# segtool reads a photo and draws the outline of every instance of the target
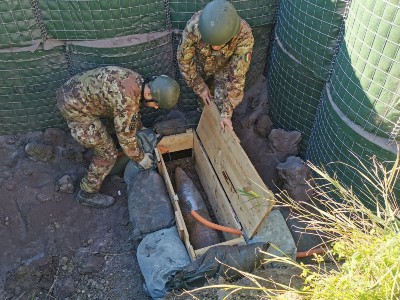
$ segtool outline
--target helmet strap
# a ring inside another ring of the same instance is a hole
[[[144,97],[145,85],[154,80],[158,77],[156,76],[150,76],[146,78],[145,79],[142,84],[141,95],[141,100],[147,102],[145,103],[150,102],[154,102],[154,100],[146,100]]]

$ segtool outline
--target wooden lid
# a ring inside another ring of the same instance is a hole
[[[234,132],[227,128],[222,132],[219,124],[220,114],[214,103],[211,107],[205,106],[196,131],[202,144],[206,151],[208,156],[234,210],[248,238],[250,238],[256,233],[258,228],[270,212],[275,202],[273,193],[266,187],[247,155],[241,146],[240,141]],[[244,195],[243,192],[254,192],[258,197]]]

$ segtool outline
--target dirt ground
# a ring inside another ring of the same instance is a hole
[[[131,236],[128,213],[126,187],[121,174],[107,177],[100,191],[113,196],[118,200],[115,205],[107,209],[93,209],[77,204],[74,200],[78,185],[90,162],[91,152],[79,147],[66,132],[54,129],[44,131],[0,137],[0,230],[0,299],[130,299],[143,300],[148,299],[143,290],[143,279],[136,258],[137,245]],[[274,177],[266,157],[266,137],[269,129],[265,115],[267,108],[265,89],[265,77],[247,93],[242,105],[238,108],[234,120],[234,128],[251,160],[265,182],[271,185]],[[293,270],[279,269],[264,271],[264,275],[279,277],[286,279],[292,278]],[[198,297],[202,299],[222,299],[221,292],[207,291]],[[168,295],[169,299],[180,299],[175,295]],[[252,299],[249,294],[238,299]]]

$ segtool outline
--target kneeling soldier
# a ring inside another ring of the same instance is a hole
[[[165,75],[151,77],[144,80],[137,72],[121,67],[110,66],[94,69],[77,75],[68,80],[58,91],[57,97],[58,106],[70,129],[72,137],[84,147],[94,149],[94,155],[86,176],[82,179],[76,202],[93,207],[104,208],[113,205],[115,201],[113,197],[99,193],[102,182],[117,160],[117,151],[116,146],[100,118],[106,118],[113,121],[119,143],[126,155],[145,169],[152,167],[152,158],[148,153],[144,153],[137,141],[136,134],[137,130],[142,128],[140,113],[140,106],[167,109],[171,109],[176,105],[180,92],[180,87],[176,81]]]

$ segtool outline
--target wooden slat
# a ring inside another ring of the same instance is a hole
[[[193,130],[189,130],[185,133],[167,136],[163,137],[158,144],[157,147],[162,148],[168,149],[168,152],[174,152],[183,150],[192,149],[193,147]]]
[[[272,209],[275,201],[273,194],[265,185],[249,159],[240,144],[239,140],[234,132],[227,128],[222,133],[219,123],[220,113],[214,104],[211,106],[205,106],[197,130],[196,130],[202,144],[227,195],[240,222],[248,237],[252,237]],[[256,198],[251,198],[240,193],[240,190],[256,192],[260,197]]]
[[[185,223],[182,214],[181,210],[178,203],[179,199],[173,188],[169,175],[169,174],[162,156],[159,150],[155,149],[156,156],[157,160],[157,165],[159,173],[161,174],[164,180],[170,199],[175,211],[175,217],[177,230],[179,235],[181,239],[185,245],[189,255],[192,261],[194,261],[196,257],[193,247],[190,242],[189,238],[189,234]]]
[[[185,225],[183,217],[180,210],[175,212],[176,225],[178,232],[178,233],[185,246],[192,261],[194,261],[196,258],[195,252],[192,245],[191,244],[189,238],[189,236],[186,225]]]
[[[240,237],[238,238],[224,242],[211,246],[205,247],[194,251],[195,253],[195,257],[198,258],[202,255],[209,249],[212,247],[216,246],[225,245],[229,246],[240,245],[245,245],[246,243],[245,239],[242,237]]]
[[[163,178],[169,195],[175,211],[176,211],[179,206],[177,200],[178,199],[169,176],[166,166],[161,154],[157,148],[156,147],[155,151],[157,159],[157,165],[159,173]]]
[[[210,204],[217,220],[219,225],[241,229],[235,218],[235,214],[228,200],[219,180],[214,171],[205,152],[198,139],[197,135],[194,135],[194,153],[195,167],[203,187],[207,195]],[[223,232],[226,241],[237,238],[239,236],[229,233]]]

